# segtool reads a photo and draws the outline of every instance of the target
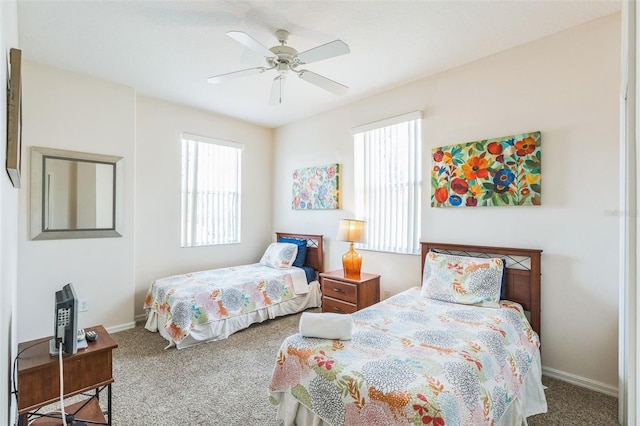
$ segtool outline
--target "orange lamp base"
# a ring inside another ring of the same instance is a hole
[[[359,253],[355,251],[353,242],[351,243],[349,251],[343,255],[342,259],[343,265],[344,274],[346,278],[360,279],[361,266],[362,262],[362,257]]]

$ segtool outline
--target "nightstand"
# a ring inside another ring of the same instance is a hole
[[[363,273],[360,274],[360,279],[346,278],[344,275],[343,269],[319,274],[322,292],[322,312],[345,313],[352,313],[379,302],[380,300],[380,276],[375,274]]]

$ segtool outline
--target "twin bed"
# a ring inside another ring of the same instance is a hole
[[[180,349],[206,342],[220,340],[255,323],[321,306],[321,294],[317,274],[323,271],[323,235],[282,233],[277,232],[277,240],[294,241],[306,245],[306,251],[301,267],[281,268],[255,264],[197,272],[163,278],[152,283],[145,299],[144,307],[148,313],[145,327],[152,332],[157,332],[169,342],[168,347],[174,346]],[[261,261],[268,256],[268,248]]]
[[[534,250],[424,242],[422,246],[422,284],[353,314],[351,340],[334,340],[303,336],[299,333],[286,338],[278,351],[269,386],[270,401],[277,407],[277,419],[285,425],[390,425],[397,424],[518,426],[527,424],[526,417],[547,411],[541,378],[540,343],[540,250]],[[146,328],[160,333],[173,346],[180,348],[223,338],[254,323],[320,306],[321,296],[318,281],[310,280],[304,293],[295,282],[296,268],[248,273],[254,277],[248,283],[236,277],[255,264],[166,278],[156,281],[150,288],[145,305],[149,313]],[[323,270],[323,241],[320,235],[277,233],[278,241],[289,237],[304,242],[307,248],[305,266],[313,268],[313,277]]]
[[[527,424],[526,417],[547,411],[542,383],[539,345],[540,319],[540,251],[447,244],[422,243],[423,282],[421,287],[413,288],[352,314],[353,328],[350,340],[330,340],[292,335],[283,342],[277,356],[269,388],[279,421],[286,425],[391,425],[397,424],[518,426]],[[492,286],[492,294],[504,287],[501,298],[486,295],[487,285]],[[531,327],[522,307],[529,312]],[[468,256],[487,258],[474,260]]]

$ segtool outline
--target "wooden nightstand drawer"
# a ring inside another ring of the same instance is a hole
[[[353,304],[348,303],[328,297],[323,297],[322,302],[322,312],[330,312],[344,314],[348,314],[353,313],[357,311],[357,306]]]
[[[329,297],[337,299],[348,302],[356,303],[357,299],[357,286],[352,284],[342,282],[327,278],[324,278],[322,282],[323,282],[322,291],[323,295]]]
[[[343,270],[334,270],[336,271],[324,272],[319,274],[323,297],[322,312],[352,313],[376,303],[380,302],[380,276],[375,274],[362,273],[357,277],[346,277]]]

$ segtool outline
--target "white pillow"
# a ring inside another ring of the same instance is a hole
[[[430,252],[426,254],[421,294],[430,298],[455,303],[498,308],[499,304],[503,269],[503,260],[496,258],[479,258],[459,256]]]
[[[291,268],[296,257],[298,249],[297,244],[287,243],[271,243],[263,255],[259,263],[262,265],[278,269],[287,269]]]

